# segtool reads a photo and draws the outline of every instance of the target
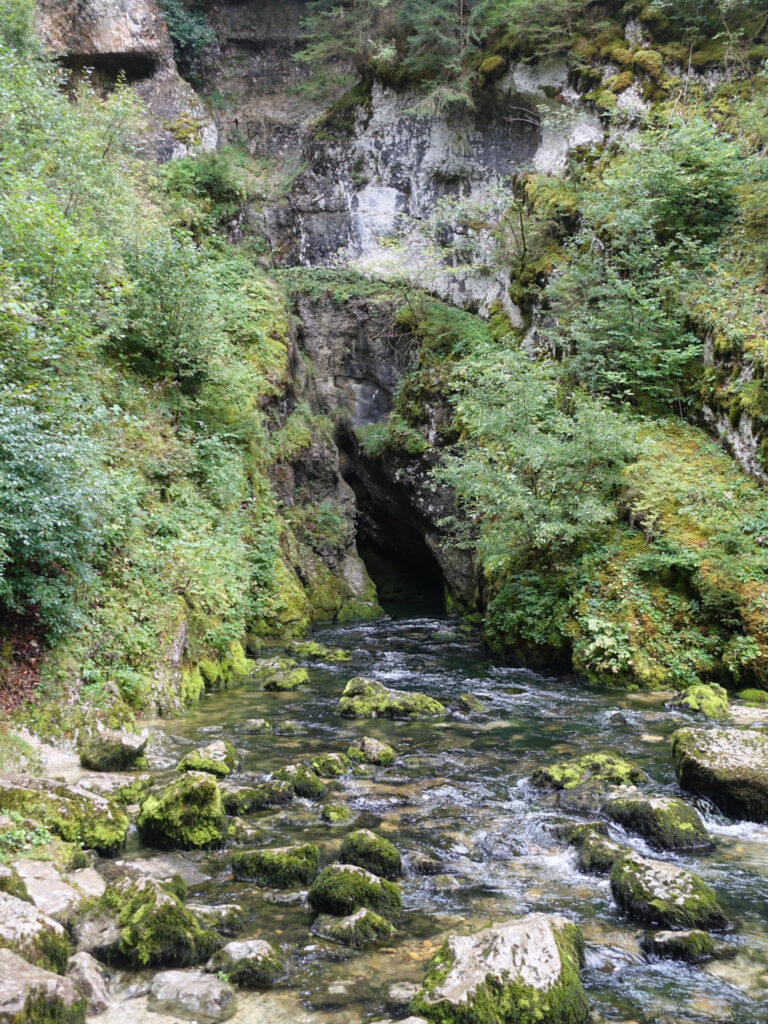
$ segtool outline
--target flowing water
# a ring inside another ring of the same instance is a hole
[[[694,801],[714,839],[714,849],[681,856],[654,852],[616,826],[612,836],[646,854],[665,857],[700,874],[715,889],[736,928],[724,938],[725,954],[698,967],[645,958],[636,943],[641,927],[615,908],[606,879],[579,873],[573,851],[555,837],[551,825],[567,816],[555,795],[534,790],[526,779],[536,765],[598,749],[614,750],[646,769],[658,792],[677,793],[669,752],[669,734],[687,719],[665,707],[663,696],[597,691],[567,679],[546,676],[488,659],[477,637],[456,631],[458,624],[444,618],[396,618],[320,631],[316,640],[348,649],[354,660],[335,666],[305,660],[311,683],[292,694],[263,693],[255,682],[207,697],[183,719],[162,723],[166,741],[154,753],[155,766],[170,773],[182,753],[214,738],[228,738],[242,755],[244,772],[264,773],[320,752],[345,751],[352,739],[368,734],[392,744],[399,756],[395,766],[373,770],[372,778],[348,777],[333,781],[327,800],[348,805],[354,819],[340,827],[322,823],[318,804],[297,800],[292,806],[253,815],[247,821],[263,830],[262,846],[316,841],[324,863],[334,861],[343,835],[353,827],[371,827],[394,842],[405,855],[404,914],[396,938],[363,951],[350,951],[314,937],[304,893],[267,891],[231,878],[228,853],[173,856],[193,883],[190,900],[211,903],[240,903],[253,915],[241,937],[265,937],[285,948],[291,966],[288,979],[271,993],[242,995],[237,1020],[249,1024],[352,1023],[384,1016],[405,1017],[410,995],[444,935],[535,911],[560,912],[582,926],[587,942],[587,965],[583,978],[596,1019],[644,1024],[717,1021],[750,1024],[768,1021],[768,827],[727,821],[704,801]],[[476,693],[487,705],[487,713],[418,722],[349,721],[336,714],[337,701],[347,679],[362,673],[389,686],[426,692],[447,704],[464,692]],[[244,735],[242,721],[260,716],[272,723],[272,733]],[[425,855],[437,862],[432,875],[415,874],[412,866]],[[126,859],[153,856],[135,847]]]

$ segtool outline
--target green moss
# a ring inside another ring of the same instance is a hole
[[[684,850],[695,849],[710,846],[711,840],[698,813],[681,799],[668,797],[660,798],[630,797],[610,800],[603,810],[612,820],[641,835],[651,845],[662,850]]]
[[[357,740],[348,748],[347,755],[350,760],[356,762],[365,762],[369,764],[380,766],[388,766],[394,764],[396,760],[395,750],[387,744],[369,737],[364,737]]]
[[[9,934],[0,936],[0,947],[10,948],[13,952],[38,967],[59,974],[65,974],[67,961],[72,951],[68,934],[58,924],[48,921],[25,900],[2,892],[0,899],[3,914],[18,919],[18,930]]]
[[[216,952],[212,958],[208,970],[225,974],[231,984],[254,989],[271,987],[286,973],[285,961],[280,951],[262,940],[258,945],[258,949],[251,956],[238,954],[236,958],[230,955],[228,946]],[[232,943],[234,947],[242,946],[242,943]]]
[[[205,691],[205,682],[199,665],[187,665],[181,668],[180,683],[180,697],[183,704],[188,705],[200,699]]]
[[[613,94],[619,94],[631,86],[634,81],[634,75],[632,71],[627,70],[610,78],[606,83],[608,87]]]
[[[325,795],[327,787],[312,769],[305,765],[297,764],[287,766],[274,772],[274,778],[291,784],[296,795],[308,799],[319,799]]]
[[[471,694],[461,694],[456,702],[458,709],[466,713],[481,712],[486,710],[486,706],[482,700]]]
[[[700,930],[693,930],[674,932],[662,932],[647,934],[640,941],[641,948],[649,955],[666,958],[681,960],[692,963],[697,963],[714,955],[716,951],[716,943],[710,934]]]
[[[388,717],[395,719],[404,719],[436,716],[445,714],[445,707],[434,699],[424,694],[388,689],[375,680],[362,677],[355,677],[348,682],[339,701],[339,713],[345,717],[360,718]]]
[[[370,84],[361,82],[342,95],[315,125],[312,138],[316,142],[334,142],[347,140],[352,137],[358,116],[365,118],[370,117],[372,110]]]
[[[751,706],[760,706],[768,704],[768,691],[752,688],[747,688],[737,693],[737,697]]]
[[[241,816],[251,814],[269,807],[286,806],[292,802],[294,794],[292,783],[282,780],[270,780],[256,787],[239,787],[235,789],[223,789],[222,794],[222,801],[226,814],[233,816]]]
[[[645,773],[622,758],[608,752],[596,752],[579,759],[561,762],[545,767],[536,768],[530,777],[533,784],[542,787],[550,787],[556,789],[567,789],[594,779],[611,786],[635,784],[646,780]]]
[[[608,874],[616,861],[626,853],[626,849],[608,838],[604,823],[594,822],[577,826],[569,825],[560,830],[559,834],[570,844],[578,848],[579,858],[579,867],[583,872],[593,874]]]
[[[346,916],[363,907],[370,908],[394,923],[400,917],[402,901],[398,886],[354,865],[333,864],[327,867],[319,874],[309,891],[309,902],[317,913],[328,913],[339,916]]]
[[[208,849],[222,846],[226,836],[226,821],[220,791],[215,779],[204,773],[189,772],[167,787],[158,795],[150,795],[142,805],[137,824],[142,843],[162,849]]]
[[[500,76],[506,69],[507,63],[503,56],[499,54],[493,54],[482,61],[479,68],[479,72],[488,80],[494,79]]]
[[[611,890],[619,906],[633,916],[649,923],[675,928],[724,928],[727,924],[727,918],[712,889],[697,876],[681,869],[673,869],[664,863],[650,860],[635,854],[627,854],[615,863],[610,874]]]
[[[313,844],[306,844],[298,846],[238,852],[233,855],[232,866],[236,878],[250,880],[261,886],[277,888],[290,888],[311,883],[317,875],[319,864],[319,848]]]
[[[134,804],[140,804],[148,794],[152,787],[152,777],[148,775],[139,775],[136,778],[115,790],[112,796],[113,801],[122,806],[126,806]]]
[[[264,690],[271,692],[289,692],[308,682],[309,678],[307,670],[298,667],[296,662],[291,659],[278,657],[257,661],[253,674],[255,678],[264,682]]]
[[[18,874],[15,868],[0,862],[0,891],[27,902],[31,901],[25,882]]]
[[[85,1024],[87,1007],[87,1003],[84,996],[68,1007],[64,1005],[60,999],[43,995],[30,997],[25,1002],[24,1009],[21,1014],[7,1019],[8,1024]]]
[[[380,877],[392,880],[398,878],[402,873],[402,861],[400,853],[392,843],[367,829],[361,829],[347,835],[342,843],[339,860],[343,863],[357,865]]]
[[[180,967],[201,963],[209,958],[221,944],[216,931],[203,929],[193,914],[184,908],[172,885],[163,886],[150,878],[136,881],[126,880],[115,885],[109,885],[95,910],[114,914],[120,929],[119,939],[108,948],[99,950],[99,955],[109,963],[117,963],[136,968],[157,966]]]
[[[239,760],[237,753],[232,745],[224,741],[216,741],[208,746],[190,752],[183,757],[177,766],[177,770],[184,772],[189,771],[209,773],[218,777],[224,777],[237,767]]]
[[[313,932],[317,935],[352,948],[360,948],[373,942],[390,938],[396,931],[391,922],[368,908],[362,908],[348,916],[341,918],[328,915],[320,915],[314,923]]]
[[[727,691],[721,686],[717,684],[696,684],[689,687],[678,700],[673,702],[674,706],[703,716],[708,719],[722,718],[728,714],[728,698]]]
[[[90,770],[107,772],[111,771],[118,772],[123,771],[133,766],[142,755],[146,744],[146,740],[138,745],[132,745],[123,741],[119,735],[107,735],[97,736],[85,744],[80,751],[80,762],[82,766]]]
[[[315,756],[310,762],[310,768],[319,776],[327,778],[339,777],[345,774],[349,766],[350,761],[346,755],[339,753],[332,753]]]
[[[332,663],[340,663],[352,660],[352,654],[343,648],[331,648],[314,641],[295,641],[288,646],[287,650],[298,657],[317,659]]]
[[[321,818],[327,823],[332,825],[345,823],[351,819],[351,813],[349,808],[344,805],[338,804],[325,804],[321,810]]]
[[[647,49],[639,49],[633,55],[632,62],[635,68],[646,74],[655,82],[659,82],[664,74],[663,60],[661,55],[658,51]]]

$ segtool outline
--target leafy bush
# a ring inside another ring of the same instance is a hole
[[[215,42],[216,37],[202,12],[185,5],[181,0],[160,0],[160,6],[163,11],[174,46],[175,58],[182,74],[195,78],[202,72],[202,57],[204,50]]]

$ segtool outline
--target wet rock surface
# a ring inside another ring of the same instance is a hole
[[[237,1008],[237,998],[233,987],[207,974],[196,971],[168,971],[156,975],[151,984],[148,1006],[155,1013],[167,1013],[201,1024],[218,1024],[233,1017]]]
[[[672,738],[672,754],[676,777],[683,788],[708,798],[727,815],[759,822],[768,821],[768,736],[753,730],[721,729],[679,729]]]
[[[44,1021],[44,1014],[57,1024],[84,1024],[86,1013],[86,1000],[72,979],[37,967],[8,949],[0,947],[0,1023],[5,1024],[14,1024],[18,1021]]]
[[[712,889],[694,874],[666,862],[655,860],[630,853],[615,862],[610,875],[611,890],[618,904],[630,914],[641,920],[674,928],[726,928],[729,922]]]

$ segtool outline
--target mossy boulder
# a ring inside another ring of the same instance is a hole
[[[352,660],[352,653],[342,648],[331,648],[314,641],[293,641],[287,648],[288,652],[298,657],[315,660],[320,660],[331,663],[343,663]]]
[[[321,810],[321,817],[324,822],[332,825],[343,824],[349,821],[352,816],[348,806],[341,804],[325,804]]]
[[[114,802],[75,784],[65,784],[48,779],[18,775],[10,775],[0,779],[0,806],[7,811],[16,811],[37,821],[67,842],[79,844],[104,856],[114,856],[124,845],[129,825],[128,818]]]
[[[392,880],[398,878],[402,873],[402,858],[396,847],[390,842],[367,829],[361,829],[350,833],[343,840],[339,858],[342,863],[357,865],[380,877]]]
[[[129,781],[119,785],[111,794],[111,799],[116,803],[122,806],[140,804],[146,797],[152,788],[153,780],[150,774],[141,774],[133,776]]]
[[[2,984],[0,991],[0,1021],[4,1024],[85,1024],[87,1006],[86,999],[71,979],[35,966],[8,949],[0,949],[0,977]]]
[[[251,814],[269,807],[286,806],[293,801],[294,793],[292,784],[284,780],[270,780],[257,786],[233,786],[224,784],[220,786],[224,811],[231,816],[239,816]]]
[[[440,702],[424,694],[390,689],[375,680],[364,677],[356,677],[348,681],[339,702],[338,709],[342,716],[353,718],[368,718],[385,717],[395,719],[403,719],[433,717],[445,714],[445,708]]]
[[[248,988],[265,988],[273,986],[285,973],[286,967],[282,953],[271,944],[263,940],[252,939],[230,942],[215,953],[208,963],[206,969],[212,972],[225,974],[229,982]]]
[[[326,778],[340,777],[346,773],[349,767],[350,760],[346,755],[339,753],[320,754],[310,761],[310,767],[318,776]]]
[[[178,894],[186,888],[144,877],[138,880],[126,879],[108,887],[98,902],[74,928],[80,946],[87,944],[95,955],[106,962],[135,968],[159,966],[189,966],[208,960],[221,943],[216,931],[204,928],[191,912],[183,906]],[[88,939],[96,935],[95,944]]]
[[[711,839],[697,811],[683,800],[673,797],[648,797],[639,794],[618,797],[608,801],[603,808],[604,813],[613,821],[640,835],[653,847],[663,850],[687,850],[704,848],[711,845]]]
[[[227,834],[226,818],[220,791],[215,778],[204,772],[187,772],[156,795],[152,794],[143,802],[137,823],[141,840],[146,845],[162,849],[210,849],[222,846]]]
[[[312,930],[315,935],[352,948],[359,948],[373,942],[390,938],[396,931],[391,922],[374,911],[367,908],[361,908],[353,913],[341,918],[321,913],[315,921]]]
[[[645,934],[640,941],[640,946],[646,954],[652,957],[674,959],[694,963],[707,959],[714,955],[716,951],[716,944],[711,935],[704,931],[693,929],[682,931],[660,931]]]
[[[319,864],[319,850],[316,845],[310,843],[301,845],[257,850],[241,851],[234,854],[232,860],[233,872],[236,878],[254,881],[259,886],[275,888],[290,888],[310,884],[317,876]]]
[[[220,658],[202,658],[196,667],[206,690],[216,690],[230,687],[248,678],[254,669],[255,663],[246,657],[245,650],[240,642],[233,642],[225,656]]]
[[[639,49],[633,55],[632,62],[634,67],[647,75],[656,82],[660,81],[664,74],[663,58],[661,54],[657,51],[649,49]]]
[[[263,682],[265,690],[269,692],[290,692],[307,683],[310,678],[306,669],[298,667],[297,663],[292,659],[280,657],[267,658],[257,662],[253,673],[255,678]]]
[[[729,923],[712,889],[696,875],[669,863],[629,853],[614,864],[610,876],[611,890],[616,901],[623,910],[642,921],[670,928],[685,929],[723,929]]]
[[[469,693],[459,695],[459,697],[456,701],[456,706],[458,710],[464,713],[482,712],[486,710],[486,706],[484,702],[477,697]]]
[[[388,766],[395,763],[396,757],[394,749],[387,744],[371,737],[362,737],[351,744],[347,751],[347,755],[350,760],[380,766]]]
[[[67,933],[61,924],[44,914],[30,902],[0,891],[0,948],[9,949],[37,967],[59,974],[65,973],[67,961],[72,950]]]
[[[605,826],[598,823],[590,823],[561,830],[561,836],[578,850],[579,869],[586,873],[603,875],[609,873],[616,862],[628,852],[627,848],[611,840],[605,832]]]
[[[256,718],[254,719],[246,719],[243,723],[241,728],[243,733],[250,735],[257,735],[271,731],[271,725],[265,718]]]
[[[768,705],[768,691],[754,688],[747,688],[737,692],[737,697],[745,702],[750,706],[755,707],[759,707]]]
[[[533,914],[484,928],[473,935],[449,937],[430,963],[422,988],[411,1003],[410,1010],[433,1024],[471,1024],[483,1022],[540,1022],[548,1024],[583,1024],[589,1017],[588,1001],[580,980],[580,969],[584,961],[584,942],[580,930],[560,916]]]
[[[648,779],[643,771],[617,755],[607,752],[595,752],[578,759],[568,760],[535,769],[531,776],[531,782],[540,788],[569,789],[593,780],[608,786],[618,786],[635,784],[644,782]]]
[[[205,772],[220,777],[225,777],[238,767],[239,761],[237,753],[232,745],[222,740],[217,740],[188,753],[182,758],[177,767],[178,771],[186,771]]]
[[[677,730],[672,737],[672,756],[677,779],[682,788],[708,798],[724,813],[733,818],[761,822],[768,821],[768,736],[753,730],[723,729],[686,729]]]
[[[312,800],[321,799],[327,791],[327,787],[309,766],[301,764],[293,764],[280,769],[274,773],[274,780],[290,783],[296,796]]]
[[[0,892],[4,893],[29,902],[31,901],[26,884],[13,866],[0,863]]]
[[[682,695],[671,703],[673,707],[699,715],[711,720],[725,717],[728,713],[728,695],[726,690],[718,684],[695,684],[684,691]]]
[[[139,758],[143,756],[148,738],[125,732],[105,730],[84,744],[80,752],[80,761],[82,766],[90,770],[103,772],[116,771],[123,771],[133,767]]]
[[[318,875],[309,891],[309,901],[315,912],[346,916],[363,907],[371,909],[392,922],[398,921],[403,906],[400,891],[396,884],[382,879],[368,871],[355,865],[333,864],[326,868]]]

